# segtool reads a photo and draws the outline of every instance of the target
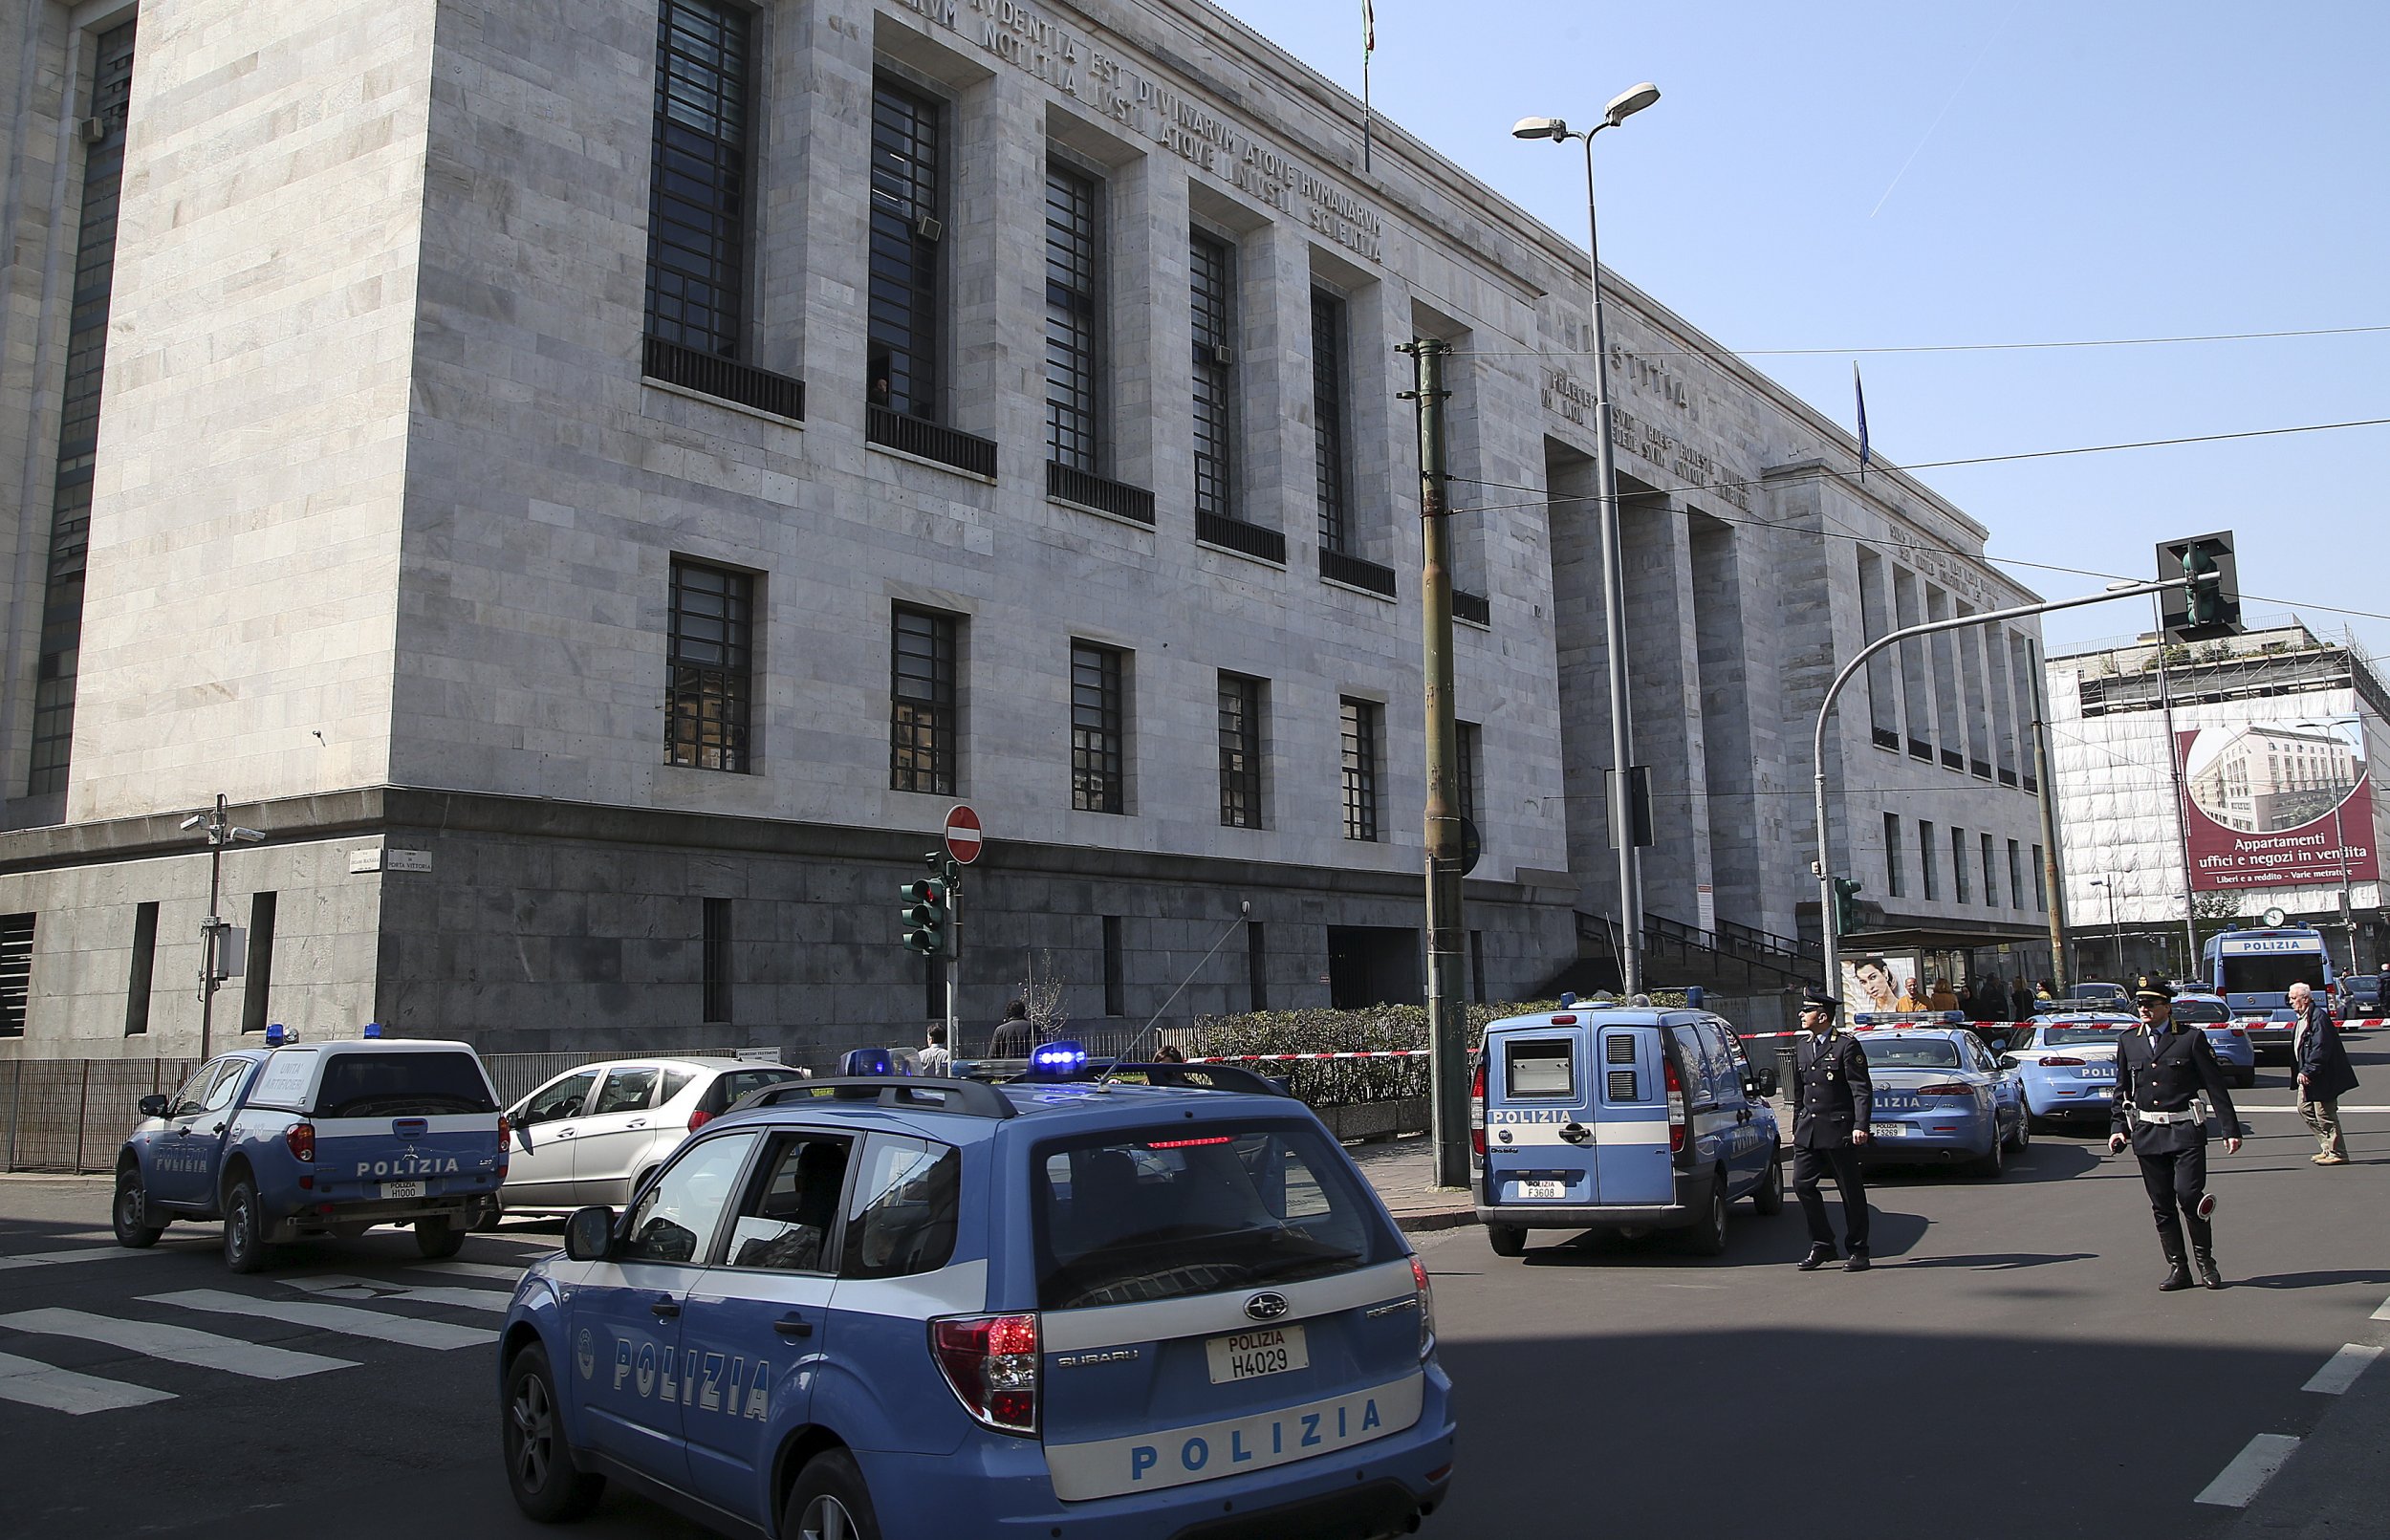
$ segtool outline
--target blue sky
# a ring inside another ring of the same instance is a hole
[[[2390,5],[2289,1],[2270,8],[2131,0],[1651,4],[1377,0],[1376,109],[1559,229],[1582,235],[1581,153],[1510,139],[1510,124],[1532,113],[1589,122],[1619,89],[1650,78],[1664,99],[1597,144],[1606,264],[1849,426],[1852,353],[1770,358],[1757,350],[2027,342],[2390,325]],[[2155,540],[2232,528],[2251,618],[2300,614],[2390,660],[2390,620],[2334,616],[2329,605],[2390,616],[2390,426],[1920,472],[1991,531],[1991,555],[2133,576],[2154,575]],[[2126,348],[1860,355],[1877,452],[1903,463],[2390,417],[2390,330],[2351,336]],[[1360,0],[1222,0],[1230,12],[1351,91],[1360,89]],[[2147,628],[2145,598],[2048,617],[2053,650]],[[2019,566],[2008,570],[2049,597],[2093,592],[2097,579]]]

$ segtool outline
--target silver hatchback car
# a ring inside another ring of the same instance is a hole
[[[626,1207],[638,1186],[697,1129],[758,1088],[804,1077],[805,1072],[780,1064],[710,1057],[649,1057],[581,1065],[548,1081],[508,1110],[513,1145],[499,1203],[507,1214],[565,1213],[586,1204]]]

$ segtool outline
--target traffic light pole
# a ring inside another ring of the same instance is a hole
[[[944,866],[947,912],[947,940],[945,963],[945,981],[946,1049],[949,1055],[960,1055],[958,1008],[961,940],[960,864],[948,857]]]
[[[2187,580],[2181,576],[2118,586],[2102,593],[1928,622],[1891,632],[1866,644],[1837,673],[1820,704],[1814,739],[1814,806],[1816,847],[1814,868],[1819,883],[1819,918],[1825,976],[1819,986],[1831,992],[1839,981],[1839,935],[1835,922],[1837,893],[1829,852],[1828,793],[1826,733],[1836,702],[1844,687],[1873,655],[1905,640],[1973,626],[1985,626],[2058,611],[2183,588]]]

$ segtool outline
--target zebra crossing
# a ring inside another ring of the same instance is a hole
[[[227,1286],[142,1291],[104,1308],[57,1305],[0,1312],[0,1411],[10,1404],[76,1417],[135,1409],[192,1394],[144,1383],[144,1365],[166,1364],[250,1381],[284,1382],[364,1366],[378,1349],[445,1353],[491,1345],[524,1266],[553,1247],[530,1245],[520,1265],[467,1260],[417,1261],[323,1257],[280,1273],[226,1278]],[[69,1265],[107,1258],[152,1258],[172,1253],[95,1247],[0,1258],[0,1269]],[[333,1351],[308,1351],[250,1339],[243,1328],[301,1328],[340,1340]],[[75,1358],[76,1348],[108,1350],[106,1363],[72,1367],[52,1357]]]

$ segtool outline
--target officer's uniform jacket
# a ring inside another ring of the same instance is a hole
[[[2206,1127],[2195,1117],[2185,1121],[2152,1124],[2133,1117],[2134,1112],[2196,1113],[2195,1097],[2205,1090],[2227,1135],[2235,1135],[2240,1126],[2222,1070],[2204,1032],[2196,1028],[2178,1028],[2163,1032],[2154,1050],[2151,1033],[2144,1028],[2122,1035],[2118,1052],[2118,1084],[2112,1111],[2112,1132],[2128,1135],[2137,1155],[2185,1151],[2205,1142]]]
[[[1826,1149],[1851,1145],[1853,1132],[1866,1130],[1872,1116],[1873,1091],[1866,1057],[1857,1038],[1839,1030],[1822,1039],[1805,1030],[1796,1037],[1794,1071],[1797,1091],[1793,1140],[1795,1148]]]

